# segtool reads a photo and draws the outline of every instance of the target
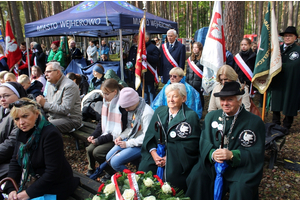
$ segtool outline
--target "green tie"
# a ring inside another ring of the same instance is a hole
[[[172,121],[173,117],[172,113],[170,116],[169,125],[171,121]]]

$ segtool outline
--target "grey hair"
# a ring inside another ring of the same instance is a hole
[[[51,65],[54,70],[59,70],[62,74],[62,68],[59,62],[52,60],[54,61],[50,61],[50,62],[46,64],[47,67]]]
[[[38,43],[34,41],[30,43],[30,45],[34,45],[33,46],[37,44]]]
[[[167,31],[167,34],[172,32],[176,37],[178,36],[176,30],[175,29],[171,29]]]
[[[179,94],[183,97],[183,96],[187,96],[186,88],[184,84],[182,83],[175,83],[168,85],[165,90],[165,95],[167,96],[171,91],[178,90]]]
[[[145,32],[145,36],[146,38],[150,38],[150,36],[151,36],[149,32]]]

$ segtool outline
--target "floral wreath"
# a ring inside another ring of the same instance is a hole
[[[184,193],[182,190],[176,193],[177,190],[170,186],[170,184],[166,182],[165,183],[156,175],[152,176],[152,172],[150,171],[146,173],[141,171],[134,173],[127,169],[126,168],[123,172],[119,172],[113,175],[112,178],[104,183],[101,184],[96,195],[92,198],[88,198],[85,200],[190,200],[190,197],[184,197]]]

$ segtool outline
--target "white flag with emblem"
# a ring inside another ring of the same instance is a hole
[[[203,73],[202,86],[206,93],[208,93],[213,90],[214,85],[216,81],[216,74],[218,70],[221,66],[225,64],[226,60],[225,40],[224,33],[222,18],[221,1],[215,1],[213,11],[213,15],[210,24],[208,32],[206,38],[205,43],[200,61],[203,66]]]

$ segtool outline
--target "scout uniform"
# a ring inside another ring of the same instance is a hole
[[[149,151],[154,148],[157,148],[160,136],[159,130],[155,132],[155,124],[158,120],[162,125],[162,141],[166,146],[166,163],[164,175],[164,181],[170,182],[175,188],[186,190],[186,179],[192,168],[198,160],[199,154],[199,141],[201,129],[198,116],[194,111],[190,109],[183,103],[182,107],[174,118],[169,123],[169,108],[166,106],[162,106],[156,109],[145,136],[141,151],[142,159],[138,169],[146,172],[151,171],[156,175],[157,167]]]

